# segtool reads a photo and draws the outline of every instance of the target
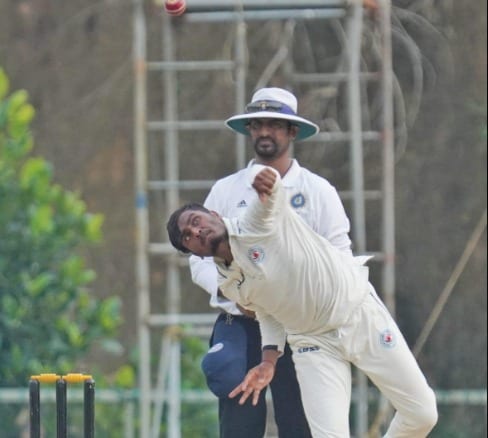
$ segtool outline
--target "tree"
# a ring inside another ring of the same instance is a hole
[[[33,141],[30,124],[34,116],[34,110],[25,91],[21,90],[9,94],[9,80],[0,67],[0,358],[1,386],[25,386],[30,375],[45,372],[65,373],[72,371],[78,359],[97,341],[107,340],[114,334],[121,320],[119,299],[113,297],[98,299],[91,295],[88,286],[95,278],[95,272],[87,267],[81,250],[102,240],[103,215],[87,213],[85,204],[77,194],[66,190],[52,181],[52,167],[45,159],[31,156]]]

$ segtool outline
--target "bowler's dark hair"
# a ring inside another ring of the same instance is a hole
[[[210,213],[210,211],[201,204],[197,203],[187,203],[179,208],[171,214],[166,226],[169,238],[172,245],[178,250],[187,254],[191,252],[187,248],[183,246],[182,241],[182,235],[180,230],[178,226],[178,221],[182,213],[189,210],[195,210]]]

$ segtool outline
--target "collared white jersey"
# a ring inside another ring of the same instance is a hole
[[[351,242],[348,234],[350,230],[350,224],[341,201],[335,188],[325,179],[300,166],[297,161],[293,160],[292,165],[282,180],[288,201],[295,211],[313,230],[327,239],[331,244],[351,255]],[[216,182],[209,193],[204,204],[210,210],[214,210],[224,217],[230,218],[242,216],[257,197],[256,191],[252,188],[252,160],[247,167]],[[212,258],[202,259],[193,255],[190,259],[190,267],[193,281],[208,292],[211,296],[209,304],[213,307],[218,307],[230,313],[237,314],[241,313],[232,301],[217,296],[217,274],[215,265]]]
[[[289,201],[288,194],[278,175],[271,197],[262,203],[257,197],[250,203],[244,215],[238,218],[224,219],[229,235],[230,248],[234,259],[230,266],[218,262],[219,286],[225,296],[256,312],[260,325],[263,345],[277,345],[282,352],[286,334],[320,334],[337,328],[344,324],[369,291],[368,268],[362,265],[364,258],[354,258],[351,253],[338,250],[326,239],[319,235],[298,216]],[[253,177],[264,167],[257,164],[249,174]]]

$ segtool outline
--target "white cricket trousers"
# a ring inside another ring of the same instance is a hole
[[[350,436],[349,425],[349,414],[351,398],[351,363],[365,373],[397,410],[384,438],[425,438],[437,422],[437,411],[435,394],[428,384],[405,340],[390,314],[371,286],[371,291],[360,306],[355,310],[345,325],[336,330],[318,335],[288,335],[288,341],[292,348],[296,371],[301,390],[303,405],[314,438],[346,438]]]

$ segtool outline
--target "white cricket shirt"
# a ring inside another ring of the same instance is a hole
[[[313,230],[327,239],[333,245],[351,255],[351,242],[348,234],[350,230],[350,224],[341,201],[335,188],[325,179],[300,166],[297,161],[293,160],[292,165],[282,180],[288,201],[293,208]],[[214,210],[224,217],[230,218],[242,216],[257,197],[256,192],[252,187],[253,178],[251,170],[254,161],[251,161],[247,167],[216,182],[209,193],[204,204],[210,210]],[[233,314],[241,314],[234,303],[224,298],[217,296],[217,271],[212,258],[201,259],[195,256],[190,256],[190,267],[193,281],[210,294],[210,305]]]
[[[276,170],[278,177],[272,194],[264,204],[257,197],[249,205],[244,215],[238,218],[224,218],[234,259],[229,267],[215,259],[219,274],[219,286],[226,297],[257,313],[262,336],[262,345],[278,345],[279,350],[283,351],[286,334],[320,334],[343,325],[368,293],[368,268],[362,265],[363,257],[354,258],[350,253],[338,250],[326,239],[318,234],[299,217],[288,201],[287,193]],[[256,164],[248,174],[252,178],[264,167]]]

